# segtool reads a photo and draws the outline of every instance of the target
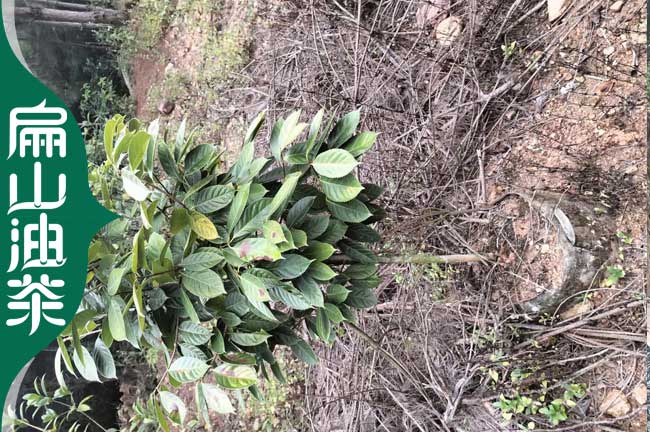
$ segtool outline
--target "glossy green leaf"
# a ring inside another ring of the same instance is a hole
[[[222,364],[216,368],[214,372],[217,384],[223,388],[232,389],[241,389],[246,388],[254,384],[258,381],[255,371],[252,367],[248,366],[240,365]]]
[[[179,332],[179,336],[182,341],[196,346],[206,344],[210,339],[211,335],[211,331],[205,327],[199,324],[194,323],[190,321],[183,321],[179,326],[178,330]]]
[[[370,149],[374,144],[376,140],[378,134],[375,132],[362,132],[354,137],[346,144],[344,148],[351,153],[354,157],[358,157]]]
[[[233,200],[235,193],[231,187],[220,185],[205,187],[207,188],[201,190],[192,197],[192,204],[196,210],[204,214],[210,214],[228,206]]]
[[[231,341],[238,345],[247,347],[259,345],[265,342],[270,336],[268,333],[262,330],[262,331],[252,333],[248,333],[236,332],[229,335]]]
[[[183,267],[187,270],[196,270],[209,269],[215,266],[224,260],[222,252],[216,248],[202,248],[183,259],[180,264]]]
[[[248,200],[251,187],[251,183],[247,183],[240,186],[237,191],[235,195],[229,210],[227,224],[227,229],[230,234],[236,225],[239,221],[241,217]]]
[[[341,149],[332,149],[319,154],[314,160],[312,164],[315,171],[322,176],[333,178],[341,178],[351,173],[358,164],[355,158],[348,151]]]
[[[150,139],[150,135],[144,131],[137,131],[132,138],[129,143],[128,153],[129,163],[131,170],[136,170],[140,165],[144,159]]]
[[[143,201],[147,199],[151,193],[151,190],[131,171],[127,168],[123,168],[121,172],[122,182],[123,188],[127,195],[135,200],[139,202]]]
[[[333,279],[337,274],[326,264],[318,261],[314,261],[310,266],[308,270],[308,275],[314,279],[318,281],[327,281]]]
[[[95,341],[94,348],[92,354],[97,369],[102,376],[108,379],[116,379],[116,369],[113,357],[109,349],[101,338],[97,338]]]
[[[328,144],[330,148],[334,147],[338,147],[347,142],[354,134],[359,124],[360,118],[360,111],[356,110],[347,114],[337,122],[334,128],[328,138]]]
[[[333,284],[328,287],[327,292],[327,301],[333,303],[337,304],[342,303],[346,300],[350,291],[342,285],[338,284]]]
[[[298,340],[293,344],[289,346],[292,352],[296,357],[304,362],[309,365],[314,365],[318,364],[318,358],[311,347],[306,342],[302,340]]]
[[[208,269],[202,270],[187,270],[182,273],[181,283],[184,288],[191,293],[197,296],[205,298],[213,298],[226,293],[224,287],[221,277],[215,272]]]
[[[344,222],[359,223],[369,218],[371,214],[365,204],[358,200],[355,199],[349,202],[341,203],[333,202],[327,199],[327,206],[333,216]]]
[[[81,346],[80,349],[75,349],[73,355],[73,362],[79,373],[85,380],[92,381],[101,382],[97,372],[97,368],[93,359],[91,355],[85,347]]]
[[[341,203],[350,201],[357,197],[364,188],[353,174],[349,174],[340,178],[332,178],[321,176],[319,178],[322,190],[330,201],[337,202],[341,202]]]
[[[107,310],[109,328],[112,336],[116,341],[121,341],[126,340],[126,333],[124,319],[122,313],[123,306],[123,302],[118,297],[114,297],[110,299],[108,306],[108,312]]]
[[[353,289],[349,294],[344,303],[348,305],[358,309],[364,309],[374,307],[377,303],[377,299],[374,293],[371,289]]]
[[[302,254],[307,257],[319,261],[324,261],[331,257],[335,251],[335,248],[331,244],[318,241],[311,241],[309,245]]]
[[[313,260],[310,260],[298,254],[285,254],[283,258],[285,258],[271,268],[274,274],[283,279],[294,279],[303,274],[309,267]]]
[[[181,383],[187,383],[197,381],[203,377],[209,368],[205,362],[192,357],[187,357],[183,356],[173,361],[168,372],[172,378]]]
[[[249,238],[240,242],[236,245],[233,248],[239,258],[246,262],[261,260],[266,261],[275,261],[281,259],[281,253],[275,244],[265,238]]]

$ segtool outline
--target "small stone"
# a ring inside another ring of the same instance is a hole
[[[158,110],[161,114],[166,115],[170,115],[173,111],[175,107],[175,103],[173,101],[167,100],[162,100],[158,105]]]
[[[612,417],[616,418],[621,417],[627,414],[631,411],[631,407],[624,393],[617,389],[611,389],[606,395],[599,407],[600,412],[602,412]]]
[[[440,0],[430,4],[423,5],[416,11],[416,23],[418,27],[424,27],[435,26],[437,22],[444,18],[447,14],[446,10],[449,6],[449,1],[440,1]]]
[[[611,5],[609,9],[614,12],[619,12],[621,11],[624,4],[624,1],[622,0],[618,0]]]
[[[640,383],[631,391],[630,399],[639,406],[644,406],[647,402],[647,389],[646,384]]]
[[[613,54],[615,51],[616,50],[614,46],[609,46],[604,49],[603,48],[603,53],[605,56],[609,56]]]
[[[439,23],[436,28],[436,38],[442,46],[449,46],[460,36],[463,27],[461,18],[454,16],[450,16]]]
[[[576,317],[584,315],[589,312],[593,309],[593,303],[588,300],[581,302],[574,305],[562,313],[560,316],[562,320],[567,320]]]
[[[547,0],[548,19],[550,23],[554,21],[558,18],[564,13],[570,2],[569,0]]]

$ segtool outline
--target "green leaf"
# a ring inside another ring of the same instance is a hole
[[[151,193],[151,190],[131,171],[126,167],[121,170],[122,184],[123,188],[127,195],[133,199],[139,202],[143,201],[147,199]]]
[[[97,369],[92,356],[85,347],[81,346],[74,350],[73,357],[73,362],[81,376],[88,381],[92,381],[101,382],[97,373]]]
[[[202,378],[208,370],[209,368],[205,362],[195,358],[182,356],[174,361],[169,368],[169,375],[178,382],[183,383],[193,382]]]
[[[215,226],[210,219],[206,216],[198,212],[194,211],[190,213],[190,223],[193,231],[201,238],[208,240],[213,240],[218,238],[219,236],[218,232]]]
[[[264,238],[249,238],[240,242],[236,245],[233,248],[239,258],[246,262],[259,260],[270,261],[275,261],[281,259],[281,253],[277,246],[270,241]]]
[[[327,300],[332,303],[337,303],[335,304],[343,303],[347,298],[351,290],[346,289],[343,285],[337,284],[333,284],[328,287],[327,294]]]
[[[356,199],[345,203],[341,203],[333,202],[328,199],[326,203],[328,208],[333,216],[344,222],[359,223],[369,218],[371,214],[367,207],[360,201]]]
[[[273,301],[278,301],[295,310],[305,310],[309,309],[313,306],[305,297],[302,292],[293,287],[291,284],[282,284],[282,285],[271,287],[269,289],[269,293]]]
[[[290,197],[292,196],[298,182],[303,173],[300,172],[296,172],[286,176],[282,185],[275,195],[271,202],[270,207],[270,215],[272,215],[278,211],[283,209]]]
[[[314,196],[308,196],[301,199],[294,204],[287,214],[286,222],[288,227],[292,227],[299,226],[303,223],[304,219],[313,205],[315,198]]]
[[[337,273],[332,270],[327,264],[318,261],[314,261],[310,266],[308,271],[308,275],[314,279],[320,281],[326,281],[330,280],[335,277],[336,277]]]
[[[319,308],[316,312],[316,318],[315,325],[316,333],[322,341],[326,342],[330,339],[331,329],[331,324],[329,319],[324,309]]]
[[[346,269],[343,273],[345,276],[351,279],[365,279],[373,275],[377,272],[377,268],[376,264],[352,264],[346,268]]]
[[[243,293],[249,301],[254,302],[265,302],[271,300],[268,292],[263,281],[254,275],[248,272],[241,274],[240,279]]]
[[[364,202],[368,203],[378,198],[383,192],[383,188],[375,184],[363,183],[364,191],[360,194],[359,199]]]
[[[335,251],[335,248],[330,244],[318,241],[312,241],[303,253],[307,257],[319,261],[324,261],[331,257]]]
[[[237,191],[230,207],[228,216],[227,225],[227,230],[230,235],[234,228],[241,217],[248,200],[251,187],[251,183],[247,183],[240,186]]]
[[[277,121],[272,130],[270,145],[271,151],[276,160],[280,162],[282,158],[281,155],[282,151],[296,139],[300,135],[307,125],[304,123],[298,123],[298,120],[301,113],[300,111],[295,111],[284,120],[281,119]]]
[[[341,178],[351,173],[358,164],[354,157],[348,151],[341,149],[334,149],[323,152],[317,156],[312,164],[315,171],[322,176],[333,178]]]
[[[337,219],[331,218],[327,230],[323,234],[319,236],[319,241],[331,244],[335,244],[339,242],[345,235],[347,231],[348,227],[345,223]]]
[[[187,413],[187,409],[183,401],[176,395],[167,391],[159,391],[160,403],[163,409],[167,414],[171,420],[178,424],[184,423]]]
[[[228,206],[232,202],[235,192],[231,187],[220,185],[208,187],[198,192],[192,199],[192,204],[196,210],[204,214],[210,214]]]
[[[188,316],[191,321],[195,323],[199,323],[200,321],[197,314],[195,309],[190,299],[184,290],[180,290],[180,299],[184,309]]]
[[[306,234],[308,239],[311,240],[315,239],[321,236],[327,229],[329,225],[330,217],[328,214],[321,214],[317,215],[311,215],[306,218],[304,222],[300,227]]]
[[[364,188],[354,175],[351,173],[341,178],[331,178],[323,176],[319,176],[322,190],[330,201],[337,202],[347,202],[357,197]]]
[[[215,154],[215,148],[209,144],[203,144],[195,147],[188,153],[184,163],[186,176],[193,173],[201,170],[205,168]]]
[[[183,321],[179,326],[179,336],[181,340],[195,346],[202,345],[206,343],[210,340],[211,334],[210,330],[203,326],[199,324],[194,323],[190,321]]]
[[[112,164],[113,161],[113,155],[114,149],[113,144],[117,126],[120,120],[120,116],[117,115],[112,118],[106,122],[103,138],[104,138],[104,146],[107,158]]]
[[[282,227],[278,221],[270,220],[265,222],[262,228],[263,236],[270,241],[275,244],[279,244],[283,242],[287,241]]]
[[[223,388],[232,389],[241,389],[246,388],[254,384],[258,381],[255,371],[252,367],[248,366],[240,365],[222,364],[216,368],[214,372],[217,384]]]
[[[283,259],[271,268],[274,274],[275,274],[283,279],[295,279],[304,273],[309,267],[313,260],[310,260],[300,255],[294,254],[286,254]]]
[[[344,240],[337,245],[342,251],[346,255],[354,262],[364,264],[377,264],[377,258],[373,252],[371,251],[361,243],[349,240]]]
[[[357,157],[361,155],[371,148],[374,144],[376,140],[378,134],[375,132],[362,132],[353,138],[346,144],[344,148],[348,151],[355,157]]]
[[[172,235],[176,235],[178,233],[184,228],[190,225],[191,221],[188,212],[183,208],[175,208],[172,213],[170,224],[170,230]]]
[[[208,298],[213,298],[226,293],[221,277],[215,272],[211,270],[206,269],[197,271],[187,270],[183,272],[181,281],[184,288],[191,293],[199,297]]]
[[[305,231],[297,229],[291,229],[291,233],[294,244],[296,248],[300,248],[306,246],[308,243],[307,235]]]
[[[253,142],[259,131],[265,119],[266,112],[262,110],[256,117],[251,124],[248,129],[243,143],[247,144]]]
[[[347,237],[353,240],[366,243],[371,243],[376,242],[380,240],[380,235],[374,229],[367,225],[356,223],[350,225],[346,233]]]
[[[330,321],[336,324],[338,324],[345,320],[345,318],[342,314],[340,310],[336,305],[329,303],[325,303],[324,308],[325,313]]]
[[[324,300],[322,292],[318,284],[310,277],[302,276],[295,280],[294,284],[302,293],[307,301],[308,301],[314,306],[319,307],[323,307],[324,303]]]
[[[344,303],[348,305],[358,309],[364,309],[368,308],[373,307],[377,304],[377,299],[374,293],[371,289],[353,289],[349,294]]]
[[[114,297],[110,299],[107,312],[109,328],[112,336],[116,341],[122,341],[126,340],[126,332],[124,320],[122,313],[123,303],[120,298]]]
[[[225,342],[221,332],[217,329],[214,329],[214,334],[211,341],[211,345],[210,346],[212,351],[217,354],[222,354],[226,352],[225,346]]]
[[[236,239],[254,232],[260,229],[266,220],[268,220],[272,212],[270,207],[272,199],[261,199],[246,206],[241,216],[237,222],[234,229],[235,234],[232,237]]]
[[[294,343],[289,346],[295,356],[304,362],[309,365],[314,365],[318,364],[318,358],[311,347],[303,340],[299,339]]]
[[[158,147],[158,157],[162,167],[165,172],[169,177],[174,178],[178,178],[179,174],[176,162],[168,146],[163,142],[161,142]]]
[[[335,127],[330,134],[328,138],[328,144],[330,148],[341,146],[353,136],[358,126],[360,119],[360,111],[356,110],[347,114],[337,122]]]
[[[109,349],[99,336],[95,341],[94,350],[93,348],[92,356],[99,372],[103,376],[108,379],[116,379],[116,369],[113,357]]]
[[[224,260],[223,254],[217,248],[201,248],[192,254],[186,257],[179,264],[187,270],[199,270],[212,268]]]
[[[248,333],[236,332],[229,335],[231,341],[238,345],[247,347],[259,345],[265,342],[271,335],[266,332],[262,330],[261,331],[252,333]]]
[[[121,282],[128,269],[127,267],[118,268],[112,269],[109,275],[107,286],[107,293],[112,296],[118,292]]]
[[[212,384],[202,383],[197,385],[208,408],[212,411],[219,414],[230,414],[236,412],[227,394],[217,386]]]
[[[129,165],[132,170],[136,170],[140,165],[144,159],[151,136],[146,131],[138,131],[134,135],[130,141],[128,151]]]
[[[618,266],[608,266],[606,270],[606,277],[602,284],[606,287],[609,287],[617,284],[619,280],[625,277],[625,272],[621,266],[617,265]]]

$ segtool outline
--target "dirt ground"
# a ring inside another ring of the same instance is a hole
[[[365,158],[361,176],[383,186],[388,216],[380,225],[384,238],[382,252],[478,253],[486,257],[483,263],[452,266],[389,265],[382,269],[383,283],[376,289],[381,305],[359,317],[361,332],[348,331],[332,349],[320,348],[321,365],[301,372],[304,376],[288,399],[291,405],[272,428],[228,420],[229,430],[319,431],[508,431],[512,430],[645,431],[644,376],[647,164],[645,142],[645,1],[575,1],[551,24],[548,20],[545,2],[523,0],[509,1],[276,1],[228,0],[214,4],[197,0],[180,0],[157,48],[133,59],[133,80],[139,116],[147,120],[158,116],[157,105],[166,99],[176,104],[173,113],[163,118],[173,125],[185,117],[202,131],[201,139],[222,144],[229,154],[237,154],[243,128],[259,110],[266,109],[271,120],[297,107],[310,116],[323,106],[334,113],[361,107],[363,128],[381,133],[376,149]],[[555,283],[562,254],[556,248],[558,228],[525,204],[505,195],[521,192],[557,192],[571,200],[584,200],[609,221],[597,235],[608,248],[608,256],[587,288],[571,293],[557,309],[539,316],[517,314],[517,305]],[[509,416],[493,404],[503,398],[563,399],[569,385],[583,385],[586,390],[557,426],[545,414],[524,412]],[[458,17],[463,29],[448,47],[435,37],[437,25],[447,16]],[[602,403],[613,390],[622,391],[625,401],[616,414]]]

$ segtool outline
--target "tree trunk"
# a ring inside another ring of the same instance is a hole
[[[29,0],[29,7],[36,7],[48,9],[57,9],[61,10],[82,11],[111,12],[115,11],[114,10],[97,6],[90,4],[77,3],[73,3],[55,0]]]
[[[36,7],[17,7],[15,10],[15,16],[22,21],[27,21],[29,20],[41,22],[66,23],[74,23],[87,26],[100,24],[109,25],[121,24],[126,20],[126,16],[123,12],[109,9],[103,9],[84,11],[61,10],[48,8]]]

